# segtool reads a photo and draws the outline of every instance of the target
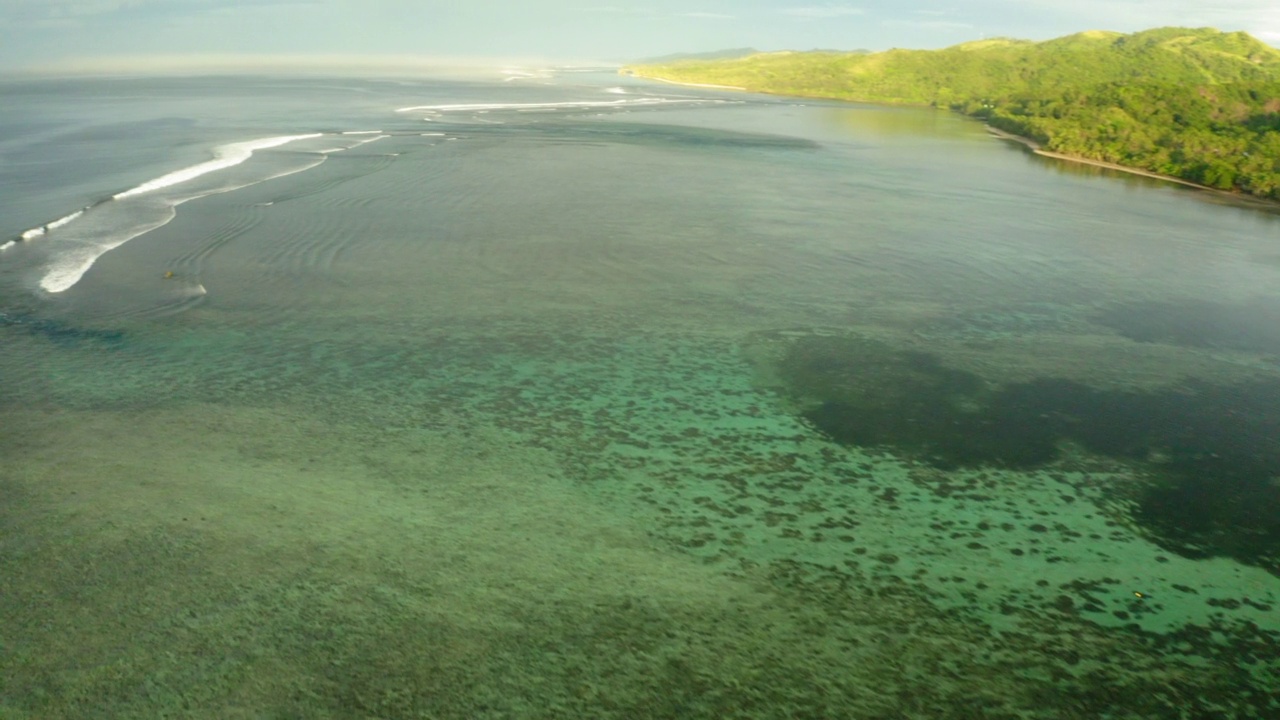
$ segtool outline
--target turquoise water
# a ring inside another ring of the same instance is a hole
[[[529,80],[473,78],[415,82],[238,80],[124,81],[90,92],[76,83],[16,87],[29,102],[6,105],[0,244],[87,206],[86,215],[0,251],[0,551],[0,717],[482,718],[1265,717],[1275,713],[1280,631],[1280,348],[1271,319],[1280,311],[1277,214],[1155,181],[1049,163],[950,114],[690,91],[599,74],[565,73]],[[116,201],[108,198],[207,160],[226,144],[310,134],[189,180]],[[77,281],[56,293],[41,284],[78,252],[161,218],[167,221],[97,255]]]

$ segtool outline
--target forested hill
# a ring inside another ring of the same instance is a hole
[[[1131,34],[1091,31],[1043,42],[997,39],[972,42],[937,51],[895,50],[878,53],[784,52],[760,53],[741,58],[628,67],[627,71],[642,77],[742,87],[750,91],[875,102],[925,104],[956,110],[986,120],[993,126],[1034,139],[1053,152],[1130,166],[1220,188],[1280,199],[1280,51],[1244,33],[1226,33],[1212,29],[1163,28]]]

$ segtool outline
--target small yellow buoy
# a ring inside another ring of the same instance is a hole
[[[174,273],[171,271],[167,271],[164,275],[165,280],[166,279],[171,279],[174,277]]]

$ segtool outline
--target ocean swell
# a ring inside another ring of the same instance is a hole
[[[102,255],[139,236],[166,224],[176,215],[176,207],[190,200],[237,189],[312,168],[324,162],[328,154],[377,140],[386,136],[364,137],[311,133],[264,138],[218,146],[212,150],[212,159],[161,176],[44,225],[28,230],[2,246],[6,250],[20,243],[39,241],[49,255],[38,284],[47,293],[61,293],[74,286]],[[323,137],[338,141],[335,146],[324,148],[306,148],[295,156],[229,176],[224,171],[243,164],[259,151]]]

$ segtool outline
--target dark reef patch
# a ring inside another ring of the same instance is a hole
[[[932,321],[915,330],[917,336],[931,340],[938,339],[979,341],[1029,336],[1041,333],[1069,331],[1077,322],[1071,307],[1047,303],[1032,303],[1012,308],[990,309],[959,313]]]
[[[823,433],[844,445],[886,448],[943,469],[970,467],[1037,468],[1064,459],[1063,449],[1069,444],[1093,454],[1134,464],[1146,479],[1132,517],[1164,547],[1188,557],[1228,556],[1280,572],[1280,380],[1261,380],[1227,386],[1192,381],[1153,390],[1102,389],[1055,377],[995,386],[970,373],[945,366],[938,357],[920,352],[895,350],[882,343],[852,337],[806,335],[792,338],[775,371],[804,417]]]
[[[16,312],[10,313],[0,312],[0,327],[14,327],[45,338],[63,346],[89,341],[112,345],[118,345],[124,342],[125,337],[122,331],[83,328],[55,320],[37,317],[29,314]]]
[[[1114,305],[1093,318],[1095,322],[1113,329],[1126,337],[1139,342],[1164,343],[1190,347],[1274,353],[1280,353],[1280,298],[1265,298],[1238,305],[1203,301],[1171,302],[1139,302]]]
[[[529,122],[522,113],[503,113],[505,125],[489,126],[466,123],[455,124],[453,128],[472,137],[500,136],[506,138],[523,136],[528,139],[570,144],[603,143],[677,149],[803,151],[813,151],[820,147],[819,143],[808,139],[778,134],[756,133],[678,125],[628,122],[587,123],[568,121],[551,121],[543,117],[536,122]]]
[[[589,139],[618,143],[740,149],[744,148],[784,150],[816,150],[820,145],[812,140],[784,135],[744,132],[687,126],[640,123],[612,122],[586,126],[576,125],[567,129],[569,135],[584,136]]]

